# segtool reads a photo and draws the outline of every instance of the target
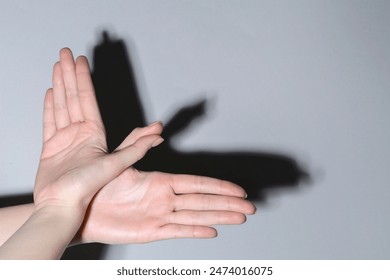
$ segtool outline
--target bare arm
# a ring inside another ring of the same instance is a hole
[[[75,207],[70,208],[66,207],[62,207],[47,207],[39,209],[34,209],[33,213],[27,220],[0,248],[0,259],[58,259],[72,239],[79,226],[82,221],[83,213],[82,208],[78,209]]]
[[[0,208],[0,223],[1,227],[0,234],[0,246],[12,235],[20,228],[22,224],[24,224],[31,215],[33,210],[33,204],[25,204],[23,205],[14,206],[8,207]]]

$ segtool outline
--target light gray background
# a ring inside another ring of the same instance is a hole
[[[110,246],[105,257],[113,259],[286,259],[365,259],[390,257],[390,221],[389,217],[390,181],[390,105],[390,1],[134,1],[14,1],[0,2],[0,86],[0,124],[1,130],[0,195],[23,193],[32,190],[41,147],[41,118],[43,95],[50,82],[51,69],[61,47],[70,46],[76,55],[85,54],[90,57],[93,46],[99,42],[101,31],[105,29],[115,36],[126,41],[133,59],[137,80],[148,121],[166,120],[180,107],[202,96],[214,98],[215,107],[205,120],[176,141],[178,149],[189,151],[201,149],[217,150],[240,149],[284,153],[298,160],[314,178],[311,184],[301,186],[298,191],[281,191],[270,196],[266,205],[258,205],[260,211],[243,226],[219,226],[220,236],[212,240],[173,240],[141,245]]]

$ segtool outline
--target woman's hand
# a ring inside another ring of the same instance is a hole
[[[54,65],[53,74],[53,88],[48,90],[45,97],[44,112],[44,119],[43,148],[34,191],[34,199],[35,207],[38,208],[49,205],[81,208],[84,212],[99,189],[123,172],[127,168],[144,156],[148,149],[160,143],[162,139],[159,134],[145,134],[130,145],[124,146],[116,152],[108,155],[105,137],[105,132],[98,108],[87,61],[85,57],[79,57],[75,63],[70,49],[61,49],[60,54],[60,61]]]
[[[168,174],[159,172],[142,172],[130,167],[100,190],[90,204],[85,219],[74,243],[98,242],[112,244],[141,243],[174,238],[208,238],[215,237],[217,233],[211,225],[238,224],[245,222],[247,214],[253,214],[256,210],[253,204],[245,199],[246,193],[241,187],[229,182],[201,176]],[[129,145],[131,145],[146,135],[162,133],[162,127],[160,123],[155,124],[141,129],[135,129],[115,151],[118,151]]]
[[[229,182],[211,178],[188,175],[178,175],[155,172],[140,172],[130,167],[118,177],[101,189],[90,205],[84,222],[79,233],[79,242],[99,242],[112,244],[141,243],[174,238],[211,238],[216,236],[217,232],[211,225],[234,224],[240,224],[246,221],[246,214],[253,214],[256,210],[253,204],[245,199],[246,193],[241,187]]]

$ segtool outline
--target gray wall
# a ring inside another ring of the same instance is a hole
[[[61,47],[70,46],[76,55],[85,54],[91,58],[93,47],[100,42],[101,30],[108,30],[113,38],[124,40],[131,56],[141,100],[148,122],[159,120],[167,121],[180,108],[202,98],[211,100],[206,116],[177,137],[174,142],[176,149],[185,152],[205,150],[218,152],[241,151],[282,155],[295,160],[311,177],[294,187],[288,185],[267,189],[265,201],[257,201],[258,213],[241,226],[219,226],[219,237],[212,240],[173,240],[140,245],[110,246],[105,257],[116,259],[326,259],[365,259],[390,258],[389,182],[390,144],[390,78],[390,1],[138,1],[20,1],[0,2],[0,86],[1,157],[0,164],[0,195],[24,193],[32,190],[41,147],[41,118],[43,95],[50,82],[51,69]]]

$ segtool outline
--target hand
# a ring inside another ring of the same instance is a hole
[[[78,242],[97,242],[113,244],[136,243],[141,243],[174,238],[208,238],[215,237],[217,233],[211,225],[230,224],[239,224],[245,222],[247,214],[253,214],[256,209],[252,203],[244,199],[246,195],[242,188],[230,182],[204,177],[188,175],[178,175],[155,172],[141,172],[131,167],[100,190],[91,203],[82,227],[79,232]],[[129,145],[148,131],[144,129],[132,132],[126,141]],[[157,125],[149,129],[156,133],[160,131],[161,127]]]
[[[122,146],[116,153],[108,154],[105,137],[105,132],[98,108],[87,61],[85,57],[79,57],[75,64],[71,51],[63,48],[60,52],[60,61],[54,65],[53,74],[53,88],[48,90],[45,97],[44,118],[43,148],[35,185],[34,198],[35,207],[38,208],[49,205],[81,208],[84,212],[93,197],[99,189],[123,172],[127,168],[141,158],[151,147],[161,143],[162,139],[158,134],[145,134],[130,145]]]

